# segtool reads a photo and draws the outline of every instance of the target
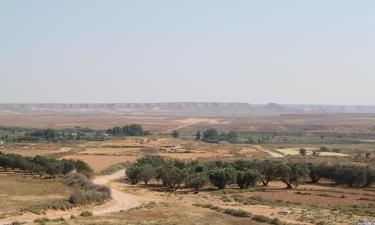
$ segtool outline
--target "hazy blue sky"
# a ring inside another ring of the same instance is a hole
[[[184,1],[138,0],[128,1],[122,0],[66,0],[62,1],[38,0],[0,0],[0,102],[147,102],[170,101],[237,101],[255,103],[276,102],[280,103],[329,104],[375,104],[375,1],[347,0],[256,0],[226,0],[188,0]]]

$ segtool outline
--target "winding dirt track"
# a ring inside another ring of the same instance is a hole
[[[130,194],[122,192],[113,188],[111,188],[111,192],[113,200],[112,199],[113,204],[110,207],[97,210],[93,210],[93,214],[96,215],[108,214],[109,213],[116,212],[122,210],[128,210],[128,209],[136,207],[142,204],[145,200],[137,196]],[[106,176],[102,176],[95,179],[92,181],[96,184],[107,185],[110,181],[115,180],[120,178],[125,175],[125,170],[121,170],[119,171],[114,173],[114,174]]]
[[[112,199],[108,204],[101,206],[94,207],[90,209],[94,215],[100,215],[107,214],[136,207],[147,201],[137,196],[122,192],[111,187]],[[5,218],[0,220],[0,225],[10,224],[15,221],[22,222],[31,222],[39,218],[43,218],[54,219],[63,217],[67,219],[72,216],[78,216],[83,209],[75,209],[67,211],[55,211],[51,210],[46,213],[46,215],[38,215],[30,213],[26,213],[23,215]],[[121,170],[119,171],[107,176],[99,176],[92,181],[96,184],[107,185],[110,181],[115,180],[120,178],[125,175],[125,170]]]

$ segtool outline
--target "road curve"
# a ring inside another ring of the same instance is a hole
[[[141,198],[137,196],[131,194],[125,193],[113,188],[111,188],[112,200],[113,198],[111,207],[95,210],[93,210],[93,214],[96,215],[101,215],[119,211],[122,210],[128,210],[128,209],[136,207],[140,205],[145,201]],[[121,170],[113,174],[106,176],[101,176],[94,179],[93,182],[96,184],[107,185],[110,181],[118,179],[124,176],[125,174],[125,170]]]
[[[114,188],[111,188],[112,200],[107,204],[90,209],[94,215],[102,215],[129,209],[136,207],[142,204],[146,200],[137,196],[122,192]],[[50,210],[46,215],[40,215],[29,213],[25,213],[24,215],[9,217],[0,220],[0,225],[10,224],[15,221],[22,222],[31,222],[39,218],[57,219],[62,217],[66,219],[70,218],[72,216],[78,216],[83,209],[76,208],[71,210],[65,211],[54,211]],[[93,179],[93,183],[102,185],[106,185],[113,180],[119,179],[124,176],[126,170],[121,170],[110,175],[104,176],[100,176]]]

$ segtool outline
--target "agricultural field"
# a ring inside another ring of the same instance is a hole
[[[65,153],[70,151],[74,149],[71,147],[66,146],[58,144],[50,143],[8,143],[10,144],[2,145],[0,147],[0,152],[7,153],[19,154],[25,156],[31,156],[42,155],[42,156],[50,154],[59,153]]]
[[[77,159],[85,161],[87,163],[97,172],[117,163],[124,162],[133,162],[145,155],[156,155],[184,160],[220,160],[222,159],[231,160],[243,158],[266,158],[270,156],[264,151],[262,147],[258,145],[243,145],[221,144],[209,144],[190,140],[178,139],[162,136],[155,136],[153,137],[146,137],[142,138],[138,137],[134,138],[119,139],[102,142],[91,142],[84,150],[72,155],[63,156],[67,159]]]

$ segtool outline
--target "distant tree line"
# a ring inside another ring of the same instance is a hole
[[[65,160],[67,159],[60,160],[52,159],[41,156],[29,157],[25,157],[20,155],[14,154],[5,154],[0,151],[0,168],[6,171],[11,170],[29,174],[34,175],[40,175],[38,176],[48,175],[52,178],[54,178],[58,175],[66,175],[75,170],[79,173],[83,174],[89,177],[92,176],[93,172],[91,168],[84,162],[79,160]]]
[[[50,128],[46,129],[24,128],[8,127],[0,127],[0,140],[6,142],[37,142],[41,141],[54,142],[64,141],[85,140],[89,140],[100,141],[108,139],[108,135],[115,136],[142,136],[151,134],[151,132],[143,129],[140,124],[131,124],[120,127],[115,127],[105,130],[96,130],[88,128],[83,128],[79,127],[62,129],[54,129]],[[179,136],[178,132],[175,132],[173,136],[175,137]]]
[[[115,127],[108,129],[107,129],[106,133],[113,136],[144,136],[150,134],[150,131],[145,131],[141,125],[139,124],[129,124],[131,125],[126,125],[122,127]]]
[[[214,129],[208,129],[201,132],[202,131],[197,131],[195,135],[195,140],[200,140],[207,143],[219,143],[222,141],[227,141],[227,142],[235,144],[235,143],[242,144],[256,144],[268,142],[271,138],[269,136],[257,138],[249,137],[248,136],[246,140],[242,140],[245,138],[240,138],[237,131],[229,131],[228,133],[224,132],[219,132],[218,130]]]
[[[52,128],[44,129],[26,128],[0,127],[0,139],[6,142],[37,142],[41,141],[54,142],[62,141],[83,140],[105,140],[106,138],[105,131],[97,130],[86,128],[74,127],[76,128],[56,129],[50,129]]]
[[[201,131],[197,131],[196,135],[196,140],[200,140],[204,142],[211,143],[218,143],[221,141],[227,141],[231,143],[237,143],[239,142],[238,137],[238,133],[235,131],[231,131],[227,133],[223,132],[220,133],[220,132],[215,129],[207,129],[201,133]]]
[[[283,162],[264,160],[225,162],[219,161],[202,164],[196,161],[187,163],[180,160],[167,159],[159,156],[146,156],[130,166],[126,171],[126,177],[133,185],[143,181],[146,186],[152,179],[159,181],[165,187],[172,191],[175,191],[183,186],[194,189],[195,194],[209,182],[219,189],[223,189],[228,185],[236,184],[239,188],[244,189],[254,186],[260,183],[266,186],[272,181],[278,180],[284,182],[287,188],[293,188],[309,180],[316,183],[322,178],[330,179],[341,185],[346,185],[350,187],[367,187],[374,183],[375,179],[375,174],[374,170],[367,167],[344,166],[319,164],[308,164],[296,162]]]

